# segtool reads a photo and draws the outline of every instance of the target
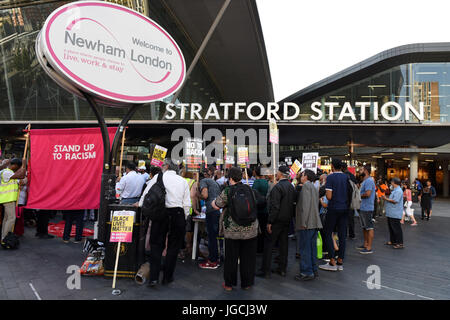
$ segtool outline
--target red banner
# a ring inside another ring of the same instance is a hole
[[[103,155],[103,145],[101,133],[99,128],[78,128],[74,129],[39,129],[30,131],[29,189],[27,208],[53,210],[64,210],[97,209],[100,203],[100,196]],[[108,128],[110,141],[112,141],[117,128]]]

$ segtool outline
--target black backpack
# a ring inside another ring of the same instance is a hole
[[[246,184],[238,183],[238,184],[231,186],[229,190],[229,204],[228,206],[231,217],[238,225],[243,226],[249,226],[256,220],[257,216],[257,209],[255,196],[252,189]]]
[[[142,209],[142,214],[146,217],[153,221],[159,221],[163,220],[166,215],[165,200],[166,194],[166,190],[163,181],[162,177],[164,176],[162,172],[158,174],[156,183],[152,186],[144,198]]]
[[[5,237],[3,240],[2,247],[5,249],[17,249],[19,245],[19,240],[18,236],[11,232],[9,232]]]

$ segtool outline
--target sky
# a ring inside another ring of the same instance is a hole
[[[373,0],[257,0],[258,7],[269,63],[275,98],[278,101],[312,84],[383,51],[402,45],[426,42],[450,42],[450,0]]]

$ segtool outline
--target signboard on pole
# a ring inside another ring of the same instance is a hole
[[[246,147],[238,147],[238,163],[242,168],[246,167],[246,166],[249,161],[248,148]]]
[[[317,174],[317,167],[319,158],[319,154],[317,153],[303,153],[302,156],[302,171],[309,169],[310,170]]]
[[[296,159],[293,165],[291,166],[290,171],[290,175],[293,180],[296,176],[298,172],[302,166],[300,162]]]
[[[269,128],[269,142],[271,143],[278,144],[279,142],[279,138],[278,131],[277,127],[276,120],[272,118],[270,118],[269,121],[270,121]]]
[[[162,167],[162,165],[166,156],[167,152],[167,148],[161,147],[163,146],[156,145],[154,149],[152,157],[151,164],[152,165],[159,167]]]
[[[189,172],[198,172],[200,168],[202,163],[203,151],[203,142],[201,139],[197,138],[187,138],[186,141],[185,151],[186,169]]]
[[[110,242],[132,242],[132,238],[133,226],[135,211],[114,211],[113,214],[111,224],[111,229]]]
[[[173,94],[180,88],[185,77],[185,62],[182,52],[176,42],[164,29],[151,19],[127,7],[102,1],[76,1],[57,8],[47,19],[36,40],[36,51],[40,64],[49,75],[59,84],[72,93],[82,97],[79,91],[90,92],[98,102],[120,106],[145,103],[160,100]]]

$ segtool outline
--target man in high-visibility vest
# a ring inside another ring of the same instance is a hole
[[[16,202],[18,198],[19,190],[19,180],[25,178],[26,171],[25,168],[22,168],[22,160],[15,158],[10,161],[8,167],[0,171],[0,202],[4,207],[4,217],[2,225],[2,232],[1,236],[2,242],[5,237],[8,233],[13,231],[14,226],[16,218]]]

